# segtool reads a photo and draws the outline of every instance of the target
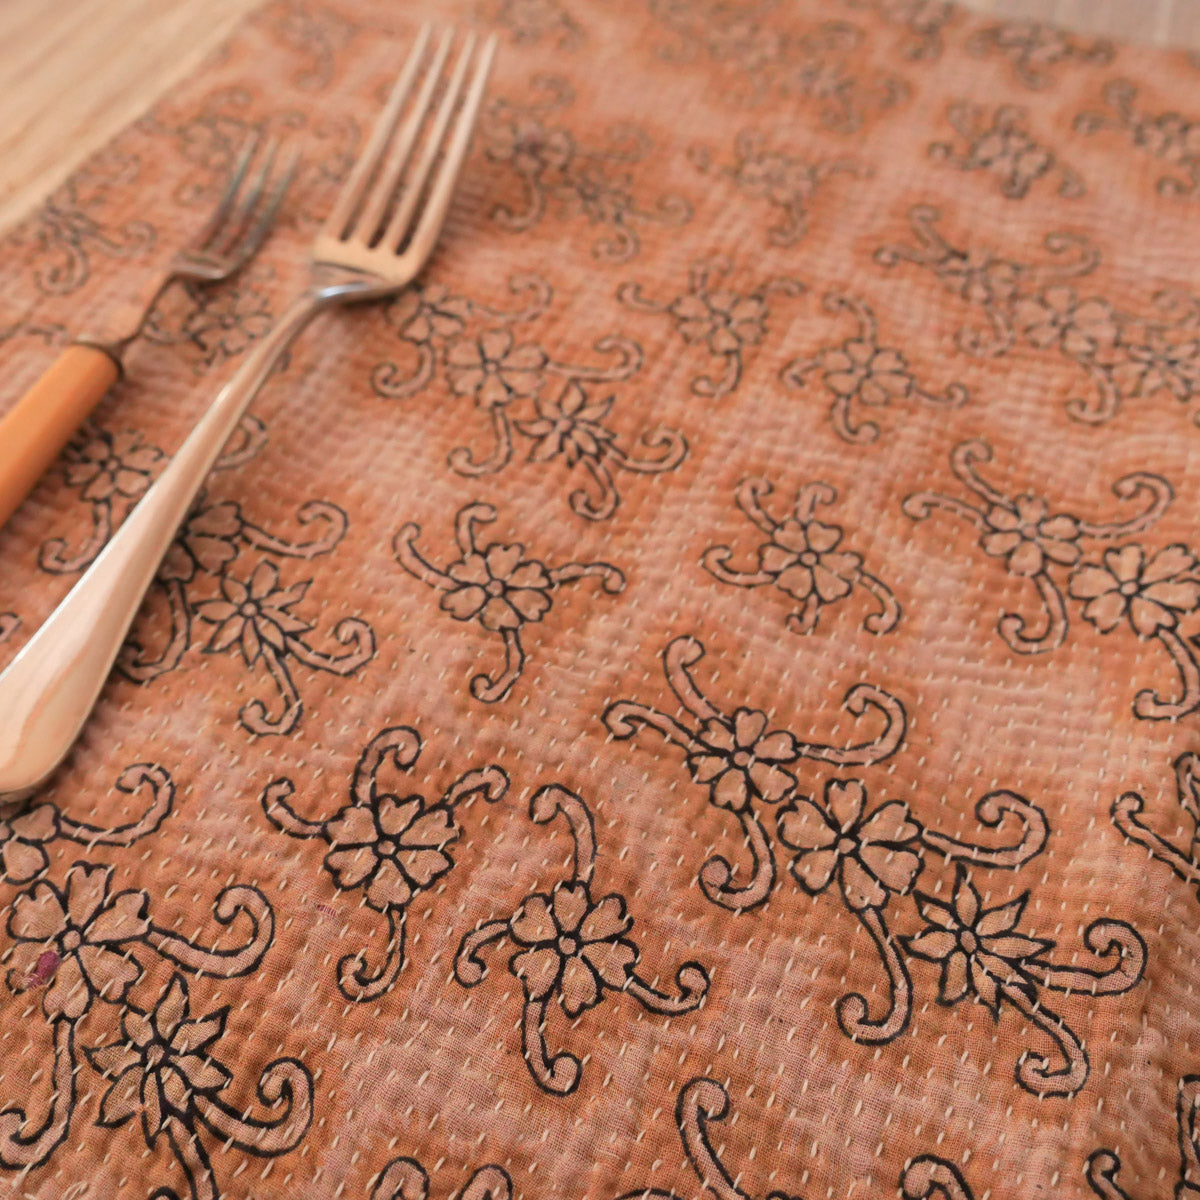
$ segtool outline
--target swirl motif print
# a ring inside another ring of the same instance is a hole
[[[975,464],[991,462],[992,450],[984,441],[960,443],[952,453],[951,470],[978,500],[973,504],[939,493],[915,493],[904,499],[904,512],[918,522],[942,510],[970,523],[980,532],[979,546],[987,556],[1002,558],[1008,573],[1031,580],[1041,605],[1041,613],[1033,617],[1017,612],[1002,613],[996,630],[1009,648],[1021,655],[1041,655],[1062,645],[1069,632],[1069,616],[1060,576],[1070,567],[1065,593],[1082,604],[1081,617],[1104,636],[1126,627],[1141,641],[1159,641],[1180,677],[1178,695],[1171,699],[1147,688],[1134,697],[1133,714],[1144,720],[1176,720],[1200,707],[1200,641],[1180,632],[1180,624],[1200,607],[1200,563],[1188,547],[1177,543],[1152,551],[1135,542],[1098,550],[1090,543],[1105,543],[1143,532],[1160,519],[1175,496],[1169,482],[1148,472],[1123,476],[1111,486],[1119,500],[1142,507],[1126,520],[1094,522],[1051,508],[1049,499],[1026,492],[1011,498],[999,492],[978,473]]]
[[[1200,756],[1189,751],[1179,756],[1174,762],[1174,781],[1178,806],[1186,818],[1186,825],[1175,829],[1175,835],[1184,834],[1182,845],[1158,832],[1144,821],[1142,814],[1145,808],[1145,801],[1140,793],[1132,791],[1123,794],[1112,804],[1112,821],[1125,837],[1146,849],[1151,857],[1166,864],[1180,879],[1194,887],[1200,896]]]
[[[1072,395],[1066,402],[1067,413],[1077,421],[1096,425],[1111,420],[1127,402],[1165,393],[1188,406],[1200,387],[1200,298],[1177,287],[1155,292],[1148,315],[1124,310],[1102,295],[1081,295],[1073,282],[1091,276],[1101,264],[1100,251],[1088,239],[1067,231],[1052,232],[1043,239],[1049,261],[1028,265],[979,246],[958,250],[935,227],[941,215],[938,209],[923,205],[913,208],[909,217],[918,245],[883,246],[876,254],[876,262],[888,268],[910,262],[933,272],[949,291],[982,310],[988,325],[982,330],[968,326],[959,330],[956,343],[968,355],[997,358],[1011,353],[1019,338],[1038,351],[1062,355],[1087,377],[1093,396]],[[1200,412],[1192,416],[1200,424]]]
[[[534,91],[544,93],[544,98],[522,103],[500,98],[492,103],[485,133],[488,142],[487,155],[494,162],[507,167],[520,181],[524,198],[512,207],[502,201],[493,209],[493,217],[507,229],[524,232],[540,225],[552,203],[564,217],[579,215],[606,230],[593,245],[593,255],[603,262],[625,262],[637,255],[640,246],[638,228],[647,221],[672,228],[688,221],[693,213],[686,198],[672,194],[661,195],[651,206],[642,206],[631,194],[631,170],[650,157],[653,147],[647,133],[636,127],[618,127],[610,132],[610,144],[599,150],[582,149],[567,127],[546,125],[543,119],[571,106],[575,97],[567,80],[552,76],[536,79]]]
[[[835,504],[838,492],[825,483],[810,483],[799,488],[791,515],[776,520],[762,506],[775,489],[767,479],[750,478],[739,483],[734,497],[740,510],[769,540],[758,548],[758,570],[743,570],[731,566],[732,551],[725,545],[711,547],[703,554],[702,565],[719,582],[750,589],[771,584],[801,608],[788,614],[785,624],[791,631],[803,634],[815,631],[823,609],[848,598],[856,587],[872,596],[877,608],[864,619],[862,627],[875,635],[890,632],[900,620],[901,608],[889,587],[865,569],[860,554],[840,547],[844,530],[817,518],[818,507]]]
[[[165,458],[161,449],[144,441],[141,433],[131,430],[111,433],[89,422],[64,450],[63,481],[89,505],[92,528],[78,549],[72,550],[66,538],[50,537],[39,548],[40,569],[51,574],[75,574],[90,565],[111,536],[118,518],[123,518],[148,489]],[[264,446],[267,434],[258,419],[246,417],[213,468],[220,470],[236,468],[251,460]]]
[[[764,19],[775,5],[759,3],[748,5],[744,12],[719,0],[649,0],[650,14],[667,35],[656,51],[660,59],[692,65],[698,61],[721,65],[721,92],[734,102],[757,107],[768,99],[792,99],[814,105],[819,122],[834,133],[855,134],[865,122],[888,112],[908,98],[912,85],[897,76],[864,68],[859,59],[865,40],[862,29],[848,22],[825,20],[781,30]],[[726,82],[731,74],[736,82],[733,88]]]
[[[126,768],[115,781],[115,788],[124,795],[135,796],[144,791],[149,796],[145,810],[136,820],[106,827],[74,818],[50,801],[32,803],[6,802],[0,809],[0,878],[9,883],[26,884],[42,876],[49,867],[48,852],[52,844],[60,839],[90,848],[100,845],[127,846],[157,831],[172,810],[175,798],[175,787],[167,771],[157,764],[139,763]]]
[[[541,1089],[556,1095],[570,1095],[580,1084],[582,1060],[568,1051],[549,1055],[544,1035],[550,1003],[556,999],[566,1016],[573,1019],[602,1003],[607,992],[624,992],[650,1012],[671,1016],[687,1013],[701,1006],[711,985],[708,972],[697,962],[686,962],[677,969],[675,992],[660,991],[634,969],[642,955],[630,936],[634,920],[627,914],[625,898],[616,893],[592,896],[597,848],[593,816],[581,797],[556,784],[539,789],[530,800],[530,816],[537,824],[547,824],[560,815],[569,828],[574,847],[572,874],[548,892],[538,891],[526,897],[510,918],[487,920],[462,939],[455,960],[455,977],[462,986],[472,988],[483,982],[488,971],[480,952],[506,937],[518,948],[509,961],[509,969],[520,982],[526,999],[521,1022],[523,1053],[530,1072]]]
[[[1059,196],[1072,199],[1082,196],[1086,189],[1083,181],[1075,170],[1060,161],[1054,152],[1035,139],[1028,129],[1029,115],[1026,109],[1014,106],[1003,106],[988,114],[969,102],[957,102],[949,108],[946,119],[965,145],[944,141],[931,143],[929,150],[930,158],[964,171],[986,170],[998,178],[1002,194],[1010,199],[1023,199],[1040,180],[1048,179],[1055,183]]]
[[[44,204],[34,223],[39,265],[35,278],[41,292],[58,297],[76,292],[88,282],[95,255],[120,260],[144,258],[155,244],[155,227],[140,218],[115,222],[102,213],[122,189],[136,182],[142,165],[137,158],[114,151],[102,153],[64,183]]]
[[[729,1116],[731,1106],[727,1089],[715,1080],[701,1077],[690,1080],[680,1092],[676,1108],[676,1122],[689,1164],[699,1180],[719,1200],[752,1200],[752,1196],[739,1184],[740,1175],[732,1176],[711,1144],[709,1124],[722,1122]],[[908,1160],[900,1179],[900,1189],[906,1200],[929,1200],[936,1196],[941,1200],[974,1200],[974,1195],[957,1167],[951,1161],[928,1155],[922,1155]],[[682,1200],[677,1193],[653,1188],[628,1193],[618,1200],[634,1200],[638,1197],[653,1197],[657,1200]],[[788,1194],[774,1190],[769,1196],[782,1197]]]
[[[663,652],[663,663],[670,688],[695,724],[691,729],[666,713],[635,701],[618,701],[604,712],[604,722],[615,738],[633,738],[641,728],[652,730],[685,753],[687,770],[695,782],[707,787],[709,803],[736,815],[750,855],[749,872],[735,869],[725,857],[717,856],[705,862],[698,880],[707,900],[737,913],[764,904],[776,883],[776,860],[758,805],[776,805],[793,794],[798,780],[789,768],[804,758],[846,766],[884,761],[904,742],[906,715],[898,699],[872,684],[858,684],[846,693],[842,706],[858,719],[873,711],[883,717],[883,728],[866,741],[843,747],[803,741],[786,729],[770,729],[767,713],[740,705],[729,714],[715,707],[697,686],[690,670],[706,655],[703,644],[691,636],[673,640]]]
[[[429,1175],[419,1161],[410,1157],[400,1157],[389,1162],[380,1174],[370,1194],[370,1200],[429,1200]],[[512,1179],[502,1167],[490,1164],[476,1170],[456,1195],[462,1200],[511,1200],[513,1194]]]
[[[268,1110],[262,1117],[225,1096],[236,1076],[215,1053],[228,1021],[228,1005],[194,1016],[187,974],[229,980],[256,970],[273,939],[274,913],[261,891],[245,885],[232,885],[220,891],[212,909],[218,923],[244,928],[244,941],[235,947],[207,945],[154,922],[145,890],[113,890],[113,868],[78,860],[59,885],[43,878],[13,901],[5,929],[11,942],[6,983],[12,993],[39,992],[50,1045],[46,1078],[53,1090],[40,1125],[19,1107],[0,1112],[0,1166],[27,1169],[45,1164],[68,1137],[80,1106],[79,1081],[85,1062],[106,1082],[95,1124],[115,1130],[136,1118],[147,1147],[154,1149],[163,1136],[186,1176],[192,1200],[219,1195],[213,1164],[201,1131],[263,1158],[287,1153],[301,1142],[312,1119],[312,1076],[295,1058],[269,1062],[257,1081],[257,1094]],[[148,1009],[137,1008],[128,995],[146,972],[145,956],[152,951],[178,968]],[[97,841],[127,844],[157,828],[151,823],[137,831],[98,831]]]
[[[137,431],[124,431],[113,434],[89,424],[66,448],[62,475],[68,487],[78,491],[79,498],[89,505],[92,529],[79,549],[72,551],[64,538],[47,539],[40,548],[39,563],[45,572],[67,574],[81,571],[92,562],[114,531],[114,514],[124,514],[148,489],[164,457],[160,448],[146,443]]]
[[[554,568],[526,555],[521,543],[479,542],[479,528],[497,521],[496,508],[484,502],[466,505],[455,517],[455,539],[460,557],[443,569],[432,565],[415,546],[422,529],[414,524],[405,525],[396,535],[394,547],[397,560],[408,573],[430,588],[443,592],[439,607],[460,622],[476,621],[485,632],[499,634],[504,646],[504,665],[497,674],[478,673],[470,680],[471,695],[487,704],[505,700],[518,680],[526,663],[521,630],[530,623],[540,623],[553,606],[552,594],[561,586],[590,578],[597,579],[604,594],[618,594],[625,588],[625,576],[609,563],[568,563]]]
[[[804,284],[792,277],[771,278],[746,291],[737,291],[728,284],[733,265],[724,255],[693,263],[689,271],[687,292],[664,304],[646,295],[638,282],[623,284],[617,293],[620,302],[639,313],[668,315],[673,319],[677,333],[687,345],[702,346],[723,365],[719,376],[703,373],[694,377],[691,386],[694,396],[716,399],[736,391],[744,372],[746,353],[766,338],[771,311],[768,301],[775,296],[796,297],[804,292]]]
[[[886,408],[894,401],[914,399],[942,408],[955,408],[965,404],[970,396],[964,384],[953,382],[937,393],[920,385],[901,350],[881,343],[878,323],[872,308],[860,299],[838,292],[828,292],[823,299],[823,308],[831,314],[851,316],[858,328],[838,345],[823,348],[810,358],[795,358],[782,369],[780,380],[789,387],[802,391],[819,372],[822,385],[834,398],[828,413],[836,435],[848,443],[869,444],[880,438],[881,426],[873,419],[858,420],[857,408]]]
[[[1051,24],[1034,21],[1009,21],[984,26],[973,31],[966,39],[966,52],[979,59],[1000,57],[1008,60],[1015,81],[1032,91],[1044,91],[1054,86],[1063,73],[1062,66],[1087,65],[1108,66],[1116,54],[1114,45],[1106,39],[1090,39],[1074,36],[1066,30]]]
[[[354,1002],[372,1001],[391,990],[404,963],[406,918],[409,902],[443,878],[455,865],[448,848],[462,836],[455,819],[456,806],[478,794],[491,804],[505,796],[509,780],[501,769],[492,765],[466,772],[432,805],[419,795],[400,796],[379,790],[378,775],[388,761],[404,772],[414,767],[422,751],[421,737],[409,726],[384,729],[365,748],[355,768],[349,791],[349,803],[323,822],[298,815],[290,802],[296,787],[288,778],[271,782],[259,798],[266,816],[276,828],[295,838],[322,838],[330,848],[322,863],[340,891],[362,890],[364,903],[384,916],[387,924],[387,943],[383,962],[372,970],[363,951],[343,957],[337,967],[338,986],[344,996]]]
[[[1196,904],[1200,895],[1200,549],[1193,524],[1200,501],[1200,245],[1191,226],[1200,173],[1200,74],[1194,58],[927,0],[273,0],[0,243],[0,349],[14,397],[70,339],[103,327],[204,220],[248,137],[284,137],[301,161],[271,237],[234,281],[165,293],[111,395],[0,537],[0,659],[9,662],[143,497],[221,384],[269,331],[423,21],[499,35],[494,72],[441,241],[417,284],[390,302],[323,316],[266,384],[169,549],[84,736],[44,791],[0,809],[0,1195],[38,1200],[791,1200],[1161,1200],[1200,1197]]]
[[[851,9],[872,11],[889,25],[901,31],[901,52],[904,58],[915,62],[939,59],[944,52],[947,28],[955,17],[955,6],[947,0],[843,0]]]
[[[1138,151],[1163,164],[1164,170],[1154,182],[1160,196],[1185,200],[1195,197],[1200,190],[1200,152],[1197,148],[1197,139],[1200,135],[1200,124],[1174,111],[1155,114],[1138,110],[1138,87],[1127,80],[1110,81],[1103,89],[1102,96],[1107,109],[1081,112],[1076,119],[1075,126],[1080,133],[1091,134],[1112,130],[1126,134]]]
[[[332,629],[332,637],[345,651],[324,652],[309,642],[314,623],[304,619],[296,608],[305,598],[313,579],[285,584],[272,557],[308,560],[331,552],[345,536],[349,519],[335,504],[309,500],[296,513],[297,522],[316,531],[308,540],[291,541],[247,521],[238,502],[201,498],[179,532],[157,575],[154,600],[167,608],[169,634],[159,650],[149,646],[136,626],[118,661],[119,670],[136,683],[146,684],[179,667],[188,651],[200,641],[202,654],[232,653],[249,672],[265,672],[279,694],[277,707],[257,698],[244,703],[238,717],[243,728],[256,735],[287,734],[296,729],[303,712],[303,702],[293,676],[293,664],[338,676],[355,675],[375,656],[375,637],[369,625],[357,618],[344,618]],[[245,550],[263,555],[252,567],[242,556]],[[206,625],[212,629],[198,638]]]
[[[789,868],[803,890],[815,896],[837,884],[843,903],[869,933],[889,981],[885,1011],[873,1015],[863,994],[846,994],[837,1001],[837,1021],[845,1036],[871,1045],[892,1042],[908,1028],[914,1005],[912,977],[903,953],[939,966],[938,1002],[947,1008],[974,999],[998,1021],[1005,1004],[1017,1010],[1054,1045],[1060,1061],[1026,1051],[1015,1066],[1017,1083],[1035,1095],[1073,1096],[1087,1082],[1090,1061],[1080,1037],[1041,999],[1039,988],[1071,994],[1082,989],[1094,996],[1123,994],[1143,980],[1147,950],[1141,935],[1123,920],[1098,919],[1084,930],[1084,944],[1100,961],[1099,969],[1055,963],[1048,958],[1056,943],[1019,931],[1031,894],[1027,891],[1005,904],[987,908],[971,877],[971,868],[1017,869],[1042,852],[1049,832],[1044,812],[1014,792],[994,791],[980,798],[974,809],[981,826],[1002,831],[1019,826],[1017,840],[992,846],[962,841],[920,825],[905,802],[888,798],[874,805],[861,779],[827,779],[821,801],[800,793],[795,767],[804,757],[839,766],[875,764],[895,753],[905,736],[904,712],[888,694],[863,684],[846,695],[845,708],[859,716],[871,705],[884,711],[889,725],[872,743],[844,748],[801,744],[788,730],[767,730],[767,714],[742,707],[726,717],[698,691],[688,669],[704,655],[695,639],[679,639],[663,656],[672,690],[701,726],[693,732],[660,711],[622,700],[604,714],[610,731],[618,738],[631,738],[640,727],[651,728],[685,751],[691,778],[709,787],[710,803],[737,812],[751,855],[750,881],[735,885],[735,871],[723,856],[706,861],[698,881],[710,901],[738,912],[764,905],[775,886],[776,858],[755,802],[776,805],[777,840],[795,855]],[[911,894],[925,926],[915,936],[897,940],[885,916],[890,900]],[[914,888],[927,866],[927,854],[956,865],[948,901]]]
[[[372,374],[372,387],[382,398],[409,398],[431,385],[440,362],[453,395],[471,399],[490,427],[492,446],[481,454],[473,445],[458,445],[448,454],[448,465],[460,476],[474,478],[498,474],[511,465],[522,441],[528,444],[527,463],[585,473],[591,484],[569,493],[570,510],[587,520],[598,521],[614,516],[620,501],[618,478],[621,473],[656,474],[675,470],[687,456],[689,446],[680,432],[659,426],[641,431],[629,446],[608,421],[618,395],[596,385],[628,381],[642,368],[643,352],[636,342],[616,336],[601,337],[592,348],[602,361],[594,364],[564,362],[535,342],[517,342],[511,326],[535,320],[547,311],[554,293],[544,279],[522,276],[509,279],[510,292],[529,297],[523,308],[502,311],[434,286],[407,291],[393,306],[393,320],[402,341],[411,345],[416,361],[408,372],[392,361],[379,364]]]
[[[195,371],[200,374],[207,373],[244,353],[251,343],[265,335],[273,324],[269,293],[242,274],[236,286],[217,290],[193,284],[184,285],[181,296],[169,292],[149,315],[146,332],[147,338],[165,345],[182,344],[196,355]]]
[[[572,16],[567,5],[561,0],[494,0],[491,15],[497,26],[508,33],[517,45],[551,45],[560,50],[575,51],[586,41],[584,29]]]
[[[707,147],[700,145],[690,148],[689,157],[698,170],[707,175],[723,176],[731,180],[744,195],[766,200],[777,216],[767,231],[767,241],[776,246],[790,246],[804,238],[809,229],[813,204],[829,187],[829,181],[839,176],[862,177],[865,169],[855,160],[847,157],[811,161],[771,146],[762,132],[754,129],[742,129],[733,144],[733,163],[725,164]]]
[[[1177,1139],[1179,1160],[1178,1179],[1174,1191],[1175,1200],[1187,1200],[1200,1193],[1200,1076],[1190,1074],[1179,1081],[1177,1103]],[[1093,1192],[1103,1200],[1132,1200],[1131,1195],[1117,1180],[1123,1165],[1120,1157],[1114,1150],[1098,1149],[1089,1156],[1086,1166],[1087,1181]]]

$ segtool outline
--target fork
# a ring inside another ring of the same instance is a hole
[[[272,330],[252,348],[165,469],[80,580],[0,677],[0,801],[24,798],[36,790],[65,757],[91,712],[131,623],[167,549],[228,437],[286,349],[318,313],[335,306],[391,297],[409,285],[428,260],[439,237],[481,104],[496,46],[491,36],[480,46],[475,35],[469,33],[447,78],[445,71],[455,34],[447,29],[431,52],[432,30],[424,26],[368,140],[310,249],[310,285],[284,312]]]
[[[170,286],[184,281],[209,285],[229,279],[254,256],[271,228],[295,170],[296,157],[288,155],[280,172],[274,172],[281,147],[276,138],[265,143],[259,133],[247,137],[213,213],[191,243],[177,252],[163,272],[155,275],[108,323],[110,328],[81,338],[69,345],[24,396],[0,420],[0,525],[1,529],[47,470],[79,426],[121,375],[125,349],[142,332],[151,311]],[[257,156],[261,160],[253,174],[249,169]]]

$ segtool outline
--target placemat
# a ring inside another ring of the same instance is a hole
[[[111,400],[0,539],[0,656],[11,657],[96,554],[245,350],[304,281],[303,254],[423,16],[477,23],[502,34],[491,98],[441,250],[418,287],[391,304],[322,318],[267,387],[175,543],[84,739],[50,789],[0,820],[4,915],[0,1007],[0,1195],[48,1197],[347,1197],[368,1200],[852,1197],[1182,1197],[1200,1193],[1199,848],[1200,566],[1193,548],[1200,354],[1194,203],[1200,188],[1200,79],[1194,59],[974,16],[929,0],[486,0],[481,4],[271,4],[197,75],[95,157],[2,245],[0,347],[8,397],[199,224],[248,129],[287,132],[305,160],[278,235],[234,285],[167,296]]]

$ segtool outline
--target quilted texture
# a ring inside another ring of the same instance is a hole
[[[491,97],[442,246],[420,285],[391,304],[322,317],[267,386],[167,559],[84,740],[49,790],[0,816],[3,983],[0,987],[0,1195],[311,1198],[569,1200],[807,1197],[1184,1197],[1199,1193],[1200,585],[1193,520],[1200,491],[1200,255],[1193,229],[1200,170],[1200,76],[1192,59],[968,16],[935,0],[486,0],[480,5],[331,0],[268,5],[207,66],[88,164],[3,244],[0,321],[6,395],[17,396],[63,341],[111,308],[202,219],[247,129],[287,132],[305,161],[277,235],[234,285],[167,295],[112,398],[0,539],[0,659],[11,656],[93,558],[249,345],[303,284],[303,255],[423,15],[475,22],[502,35]]]

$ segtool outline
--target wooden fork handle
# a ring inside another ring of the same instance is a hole
[[[78,343],[68,347],[25,394],[0,420],[0,527],[4,526],[89,414],[119,377],[121,368],[111,355],[96,346]]]
[[[251,401],[287,347],[323,304],[310,292],[292,305],[260,342],[256,343],[149,490],[77,583],[0,676],[0,801],[26,797],[45,781],[69,751],[94,706],[134,618],[166,552],[217,457]]]

